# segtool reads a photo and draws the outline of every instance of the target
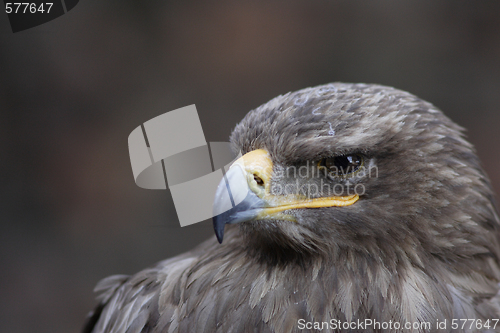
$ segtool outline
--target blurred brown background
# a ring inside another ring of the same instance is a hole
[[[68,14],[39,27],[12,34],[5,13],[0,15],[0,332],[78,333],[86,314],[95,304],[92,289],[98,280],[112,274],[133,273],[158,261],[187,250],[213,234],[210,221],[183,228],[179,226],[169,191],[143,190],[134,184],[128,154],[127,137],[135,127],[159,114],[195,103],[198,109],[207,141],[226,141],[232,128],[247,112],[277,95],[309,86],[336,81],[378,83],[409,91],[435,104],[456,122],[468,129],[467,135],[475,145],[498,194],[500,186],[500,1],[423,0],[401,1],[218,1],[82,1]]]

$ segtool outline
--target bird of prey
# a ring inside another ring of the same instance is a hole
[[[224,175],[231,186],[232,197],[244,198],[231,209],[213,218],[216,236],[189,252],[161,262],[132,276],[112,276],[98,283],[99,305],[89,316],[84,331],[93,333],[228,332],[500,332],[500,233],[500,222],[492,189],[471,144],[464,139],[463,130],[433,105],[409,93],[381,85],[333,83],[281,95],[248,113],[231,134],[230,141],[234,152],[243,154]],[[224,179],[215,196],[214,208],[221,205]]]

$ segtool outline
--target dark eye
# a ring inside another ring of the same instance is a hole
[[[321,159],[317,166],[326,168],[328,173],[335,176],[343,176],[348,175],[355,172],[359,170],[363,164],[363,156],[359,154],[353,154],[349,155],[343,155]]]
[[[261,178],[254,174],[254,179],[259,186],[264,186],[264,182]]]

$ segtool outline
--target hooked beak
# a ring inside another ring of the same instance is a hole
[[[306,196],[294,194],[290,195],[271,195],[270,190],[273,165],[269,152],[259,148],[244,155],[233,163],[219,184],[216,193],[213,208],[214,212],[213,223],[215,233],[219,243],[223,242],[225,224],[231,224],[254,220],[285,220],[296,221],[293,216],[282,213],[283,211],[293,209],[348,206],[356,202],[360,198],[357,194],[346,196],[337,196],[314,198],[307,198]],[[221,208],[230,198],[232,207],[221,212]]]

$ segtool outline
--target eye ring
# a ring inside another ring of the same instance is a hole
[[[319,161],[317,165],[319,169],[324,169],[327,174],[334,177],[345,177],[350,176],[356,173],[363,167],[364,163],[364,157],[360,154],[348,154],[346,155],[339,155],[331,157],[324,158]]]

